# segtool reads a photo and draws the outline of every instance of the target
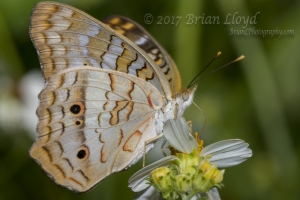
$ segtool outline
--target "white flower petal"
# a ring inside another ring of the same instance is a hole
[[[199,200],[197,199],[201,198],[201,194],[197,194],[190,199],[191,200]]]
[[[225,140],[214,143],[207,146],[202,150],[201,154],[204,155],[211,155],[209,154],[214,153],[220,151],[224,151],[224,150],[228,151],[232,149],[235,149],[240,146],[239,145],[248,147],[247,146],[249,145],[242,140],[238,139],[228,139],[230,140]]]
[[[156,190],[153,186],[149,186],[149,187],[142,191],[135,193],[134,200],[147,200],[145,199],[150,200],[163,200],[163,199],[159,192],[157,191]]]
[[[133,185],[132,186],[131,188],[134,192],[138,192],[143,190],[148,187],[149,187],[149,181],[148,181],[144,179],[139,179],[141,180],[134,182],[137,184]],[[144,177],[145,178],[148,176]],[[130,185],[129,186],[130,188]]]
[[[193,149],[198,147],[198,144],[195,138],[190,134],[189,133],[189,125],[188,125],[183,117],[180,117],[180,118],[172,120],[172,119],[165,122],[163,130],[165,138],[166,138],[170,145],[171,146],[178,150],[182,152],[189,153],[191,153]]]
[[[210,155],[212,156],[210,160],[211,164],[215,164],[219,168],[221,168],[233,166],[238,164],[244,161],[248,158],[252,156],[252,150],[246,147],[250,146],[242,140],[236,139],[233,139],[229,140],[225,140],[209,145],[206,147],[201,151],[201,155],[206,156]]]
[[[207,192],[208,198],[208,200],[221,200],[220,196],[216,187],[213,188]]]
[[[178,157],[174,156],[167,156],[143,168],[130,177],[129,181],[127,182],[129,183],[128,187],[130,187],[134,192],[138,192],[150,186],[147,184],[147,181],[143,180],[150,174],[150,172],[156,168],[167,165],[169,165],[171,161],[178,159]]]

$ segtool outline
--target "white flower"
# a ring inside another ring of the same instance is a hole
[[[198,144],[200,140],[195,139],[189,132],[189,127],[183,117],[176,119],[167,121],[164,126],[164,135],[171,147],[185,154],[193,154],[193,151],[199,150],[200,152],[199,158],[202,163],[207,160],[202,167],[206,165],[209,167],[209,173],[218,174],[218,177],[214,176],[214,178],[218,179],[218,183],[223,179],[224,170],[219,171],[217,168],[224,168],[236,165],[244,161],[248,158],[252,156],[252,151],[248,148],[248,144],[243,141],[244,140],[236,139],[226,140],[211,144],[201,150],[202,146],[199,148]],[[154,186],[150,185],[149,180],[151,181],[150,174],[155,169],[160,168],[163,166],[169,166],[175,162],[179,162],[180,158],[176,156],[172,155],[163,158],[143,168],[133,175],[129,180],[129,187],[136,193],[135,198],[139,200],[144,199],[154,200],[163,199],[162,195],[156,190]],[[205,196],[210,200],[216,200],[221,199],[218,192],[217,188],[212,186],[210,190],[205,193],[198,193],[191,198],[187,197],[187,199],[195,200]],[[175,198],[174,193],[170,193],[168,197],[169,199]],[[169,179],[167,177],[161,181],[166,181],[168,184]],[[187,184],[183,184],[182,187],[187,188]],[[178,177],[177,181],[182,179],[182,177]],[[194,157],[192,162],[197,162]],[[163,170],[158,173],[161,173],[166,170]],[[166,186],[162,183],[162,187]],[[175,187],[176,189],[176,182]]]

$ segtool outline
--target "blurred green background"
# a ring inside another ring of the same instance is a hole
[[[300,2],[295,0],[262,0],[244,1],[238,0],[218,1],[198,0],[146,1],[96,0],[66,0],[61,2],[74,6],[101,20],[111,14],[124,15],[138,22],[150,32],[165,48],[175,60],[182,76],[183,86],[187,86],[192,79],[210,60],[220,50],[223,55],[211,65],[207,72],[217,68],[241,55],[247,58],[204,79],[199,82],[194,102],[198,104],[207,116],[207,123],[202,136],[206,145],[223,139],[239,138],[245,140],[253,151],[253,157],[241,164],[226,170],[224,182],[225,188],[220,190],[221,199],[300,199],[299,172],[300,142],[300,102],[300,36]],[[28,35],[30,11],[38,0],[0,0],[0,6],[0,199],[133,199],[133,193],[127,186],[127,180],[136,171],[141,168],[141,161],[125,172],[110,176],[88,193],[79,195],[57,186],[45,175],[37,164],[29,158],[28,151],[36,136],[35,128],[37,121],[35,113],[38,102],[37,95],[43,86],[37,54]],[[294,34],[278,36],[244,35],[230,35],[230,29],[241,30],[251,28],[266,30],[292,30]],[[186,120],[193,120],[193,130],[200,132],[205,118],[193,105],[185,113]],[[200,20],[197,24],[188,24],[187,14],[206,17],[218,15],[220,23],[206,24]],[[237,21],[239,17],[252,17],[258,12],[255,23],[246,25],[242,22],[233,24],[224,24],[227,16],[231,23],[235,12]],[[147,164],[162,157],[160,150],[161,139],[147,157]],[[177,26],[168,22],[167,16],[183,17]],[[144,23],[144,16],[148,13],[152,14],[153,22],[149,24]],[[159,25],[160,15],[163,19]]]

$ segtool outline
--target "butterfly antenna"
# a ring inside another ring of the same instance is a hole
[[[201,137],[205,127],[207,118],[206,115],[202,110],[201,108],[200,110],[200,108],[197,104],[193,102],[193,103],[201,112],[204,116],[204,124],[202,128],[201,132],[199,136],[200,139]]]
[[[208,68],[213,61],[221,55],[221,52],[218,52],[216,56],[201,70],[193,79],[190,83],[187,88],[189,88],[197,82],[198,81],[195,81],[197,78],[199,76]]]
[[[241,56],[234,60],[220,67],[215,70],[214,70],[203,76],[198,78],[197,81],[196,79],[192,85],[191,84],[188,86],[192,86],[193,85],[200,80],[212,74],[213,73],[214,73],[233,63],[237,62],[245,58],[244,54],[243,56],[242,54]]]

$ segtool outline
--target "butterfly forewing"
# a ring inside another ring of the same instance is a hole
[[[39,118],[38,131],[40,135],[30,151],[30,155],[41,164],[42,168],[60,185],[62,185],[78,192],[83,192],[89,189],[110,174],[125,169],[136,162],[141,157],[144,145],[144,141],[152,138],[156,136],[153,114],[157,108],[161,107],[163,103],[162,99],[152,99],[149,105],[149,99],[156,98],[160,95],[157,89],[152,85],[133,76],[129,76],[123,73],[88,67],[79,68],[81,67],[62,71],[54,75],[49,78],[45,88],[40,95],[40,105],[37,112]]]
[[[30,34],[32,40],[39,54],[40,61],[43,69],[43,74],[46,79],[52,75],[62,70],[69,68],[83,66],[91,66],[111,70],[119,71],[133,75],[149,82],[157,88],[163,96],[169,99],[171,98],[171,93],[169,84],[165,77],[163,72],[159,69],[150,57],[146,54],[141,53],[141,49],[133,43],[104,24],[81,11],[66,5],[52,2],[38,3],[33,10],[31,15]]]
[[[118,32],[118,33],[123,35],[132,41],[138,46],[142,49],[154,60],[157,65],[161,69],[170,85],[172,92],[172,94],[176,94],[177,92],[181,91],[181,80],[179,72],[175,63],[173,60],[159,43],[142,27],[138,24],[132,20],[122,16],[113,15],[104,19],[103,22]]]

